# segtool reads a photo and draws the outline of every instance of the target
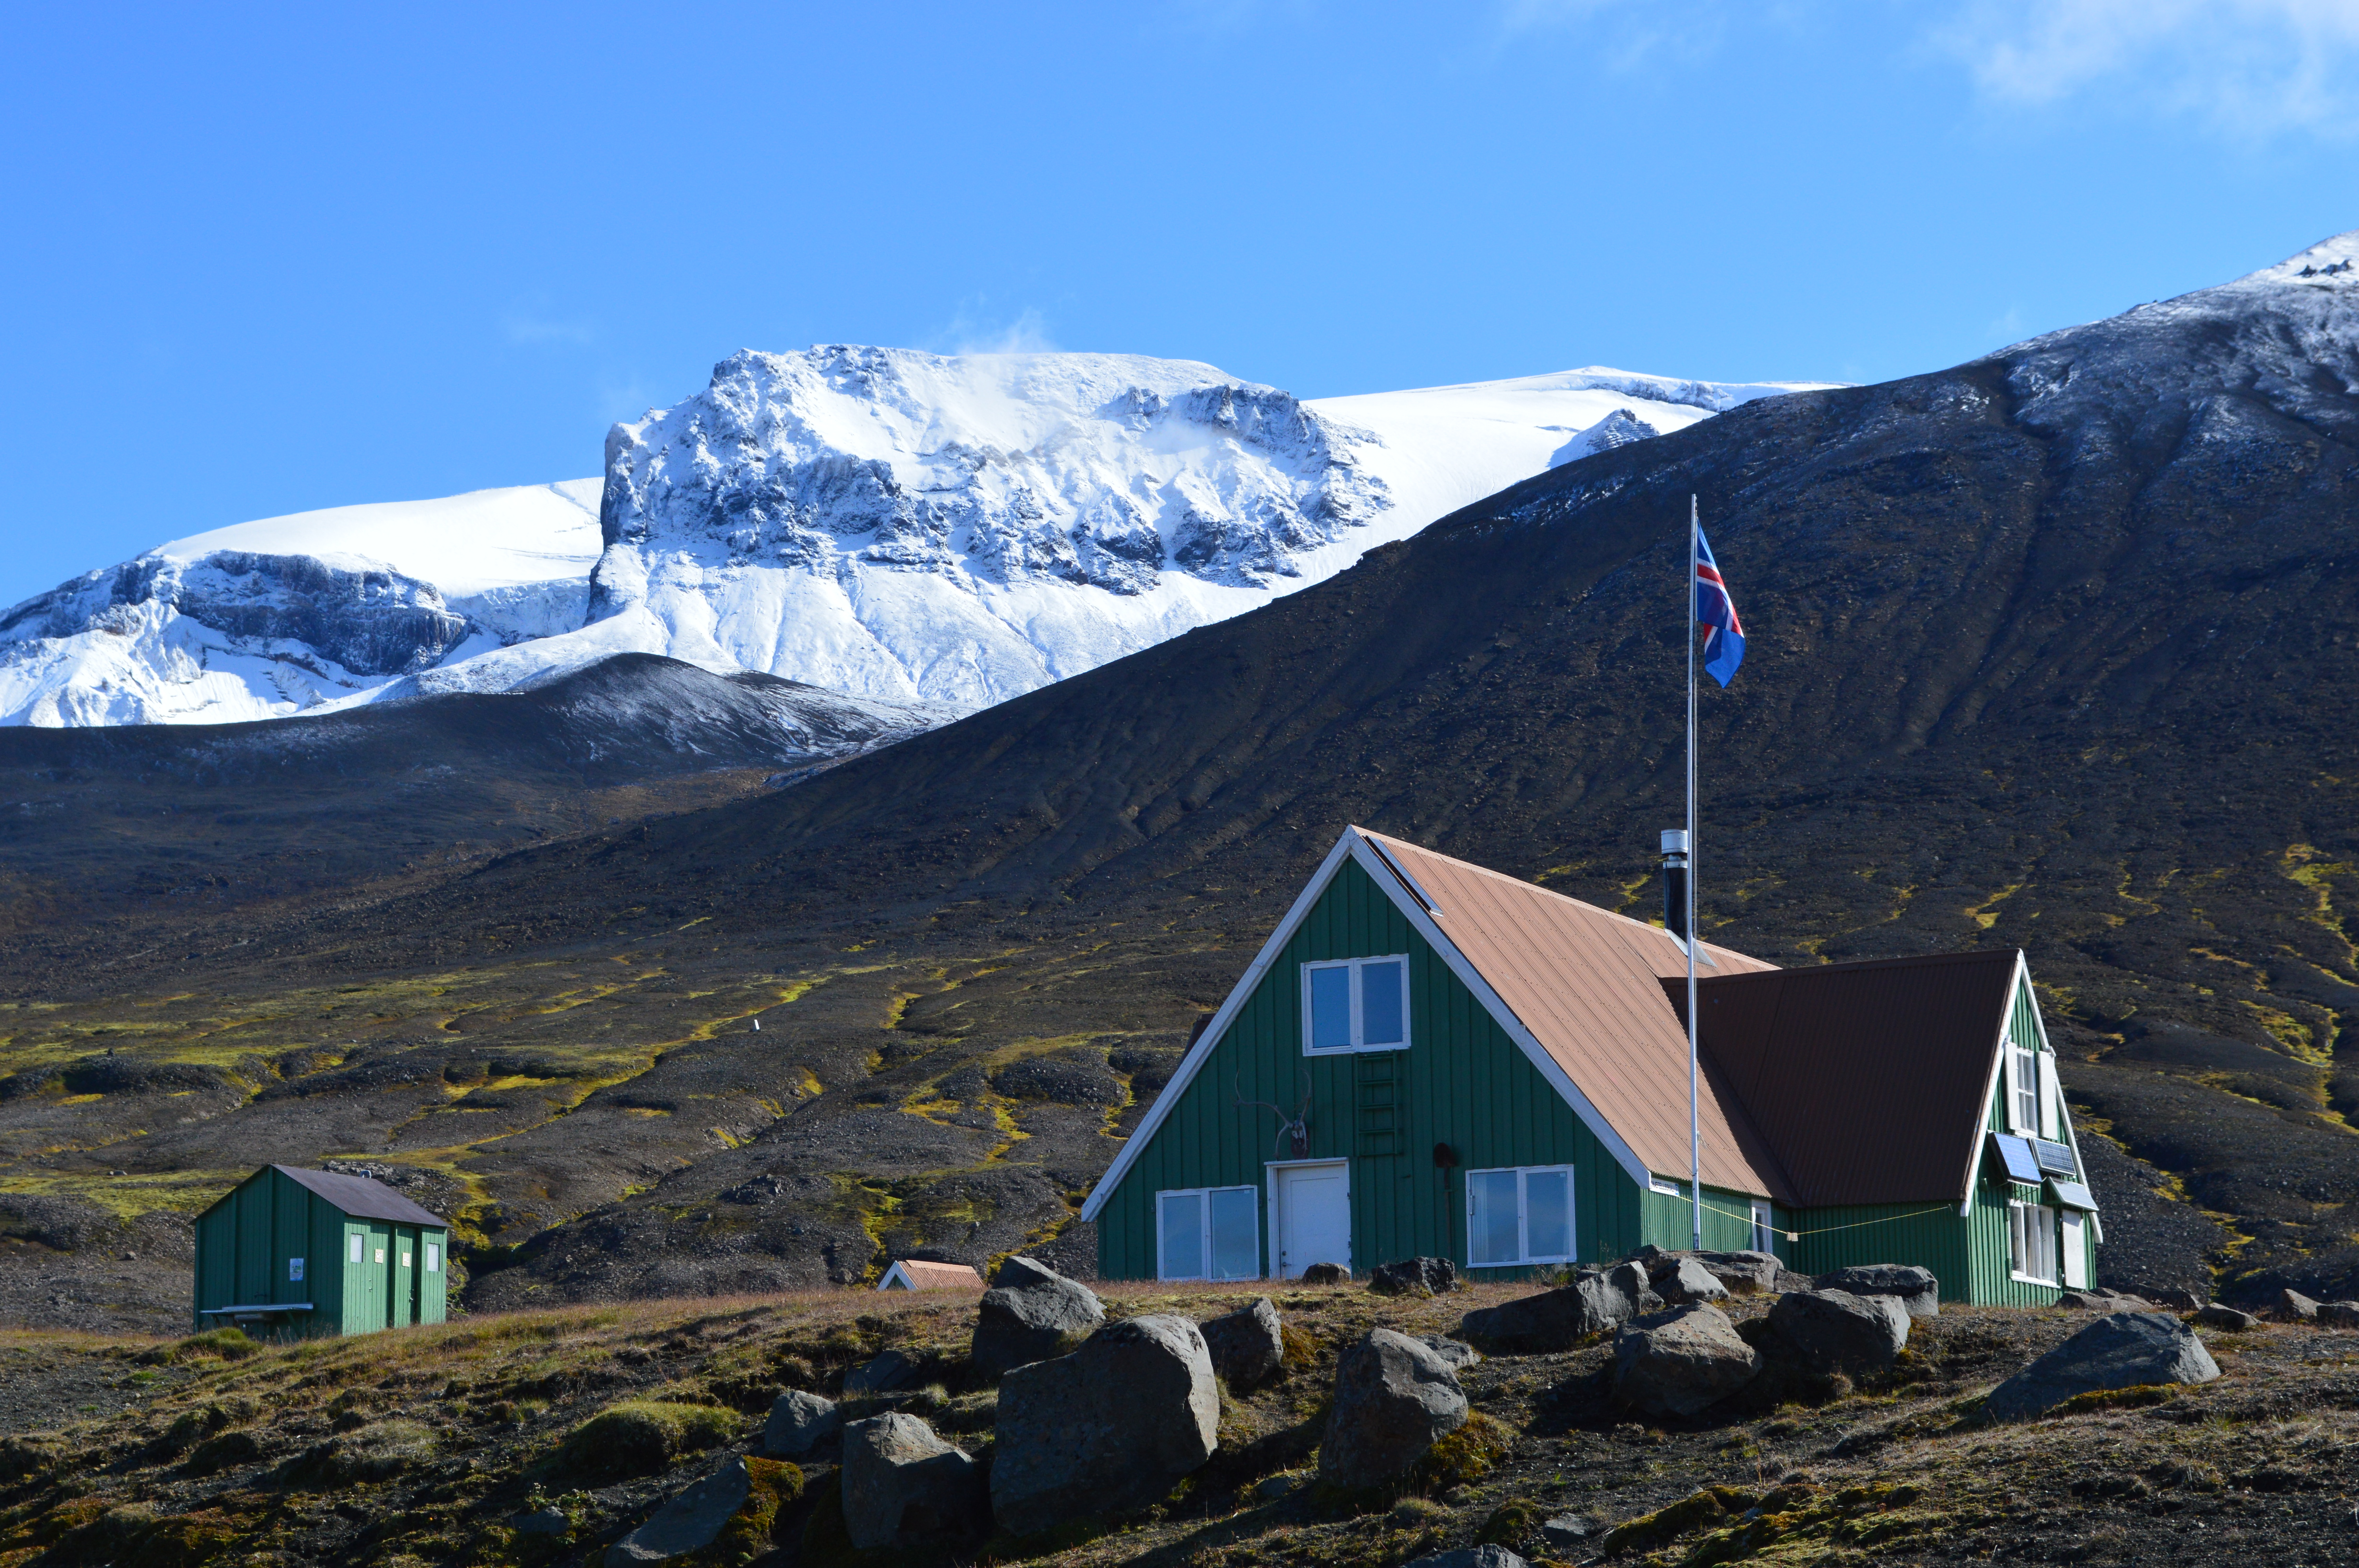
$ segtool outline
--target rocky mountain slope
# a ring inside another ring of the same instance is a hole
[[[679,658],[722,674],[753,670],[864,697],[972,709],[1243,610],[1346,566],[1363,551],[1551,464],[1686,425],[1781,387],[1691,383],[1600,370],[1307,403],[1194,362],[1090,354],[950,357],[841,346],[726,360],[705,393],[613,432],[604,479],[298,514],[200,534],[62,585],[0,616],[0,722],[47,726],[236,721],[308,712],[390,697],[510,690],[625,651]]]
[[[1775,398],[1553,469],[1291,595],[778,790],[497,859],[428,885],[288,914],[253,904],[236,928],[130,908],[95,927],[17,919],[0,943],[9,1065],[77,1064],[106,1048],[217,1074],[186,1098],[157,1080],[82,1101],[49,1078],[8,1107],[0,1186],[134,1209],[189,1199],[255,1154],[364,1153],[430,1176],[481,1244],[472,1297],[484,1304],[856,1280],[911,1249],[964,1257],[1034,1245],[1077,1267],[1092,1251],[1075,1203],[1341,824],[1358,820],[1619,909],[1649,906],[1653,833],[1679,811],[1680,545],[1695,493],[1753,638],[1735,687],[1704,691],[1703,910],[1720,940],[1783,963],[2002,944],[2027,948],[2086,1127],[2116,1141],[2096,1171],[2110,1214],[2105,1278],[2359,1294],[2359,1138],[2354,1138],[2359,754],[2338,695],[2359,661],[2359,235],[2245,279],[1904,382]]]

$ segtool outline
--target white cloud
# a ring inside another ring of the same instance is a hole
[[[2144,109],[2196,115],[2240,136],[2263,136],[2298,129],[2344,138],[2359,124],[2359,0],[1973,0],[1933,34],[1936,44],[1965,63],[1984,96],[2009,106],[2046,105],[2092,92]]]
[[[1027,307],[1010,321],[973,318],[963,307],[942,333],[937,334],[931,346],[938,351],[958,354],[1056,352],[1058,346],[1048,334],[1043,318],[1038,309]]]

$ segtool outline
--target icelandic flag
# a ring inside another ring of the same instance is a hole
[[[1704,668],[1725,688],[1742,663],[1745,641],[1742,624],[1701,527],[1694,530],[1695,550],[1693,564],[1694,609],[1698,622],[1707,627]]]

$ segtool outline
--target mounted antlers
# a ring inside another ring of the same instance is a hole
[[[1237,1108],[1259,1107],[1272,1110],[1279,1119],[1279,1127],[1274,1140],[1274,1154],[1277,1141],[1290,1139],[1292,1158],[1306,1158],[1308,1152],[1308,1120],[1314,1103],[1310,1076],[1306,1068],[1303,1072],[1304,1095],[1298,1112],[1290,1119],[1280,1106],[1269,1102],[1245,1100],[1242,1095],[1241,1081],[1233,1070],[1233,1088]]]

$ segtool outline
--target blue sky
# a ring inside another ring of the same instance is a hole
[[[1190,357],[1310,396],[1506,376],[1590,363],[1717,379],[1880,379],[1952,363],[2024,336],[2245,273],[2359,222],[2359,0],[1465,0],[1457,4],[1153,2],[1139,5],[10,6],[1,68],[0,368],[14,413],[10,481],[0,492],[0,605],[172,536],[277,512],[595,474],[607,424],[690,394],[730,351],[847,341],[937,348],[1055,347]]]

